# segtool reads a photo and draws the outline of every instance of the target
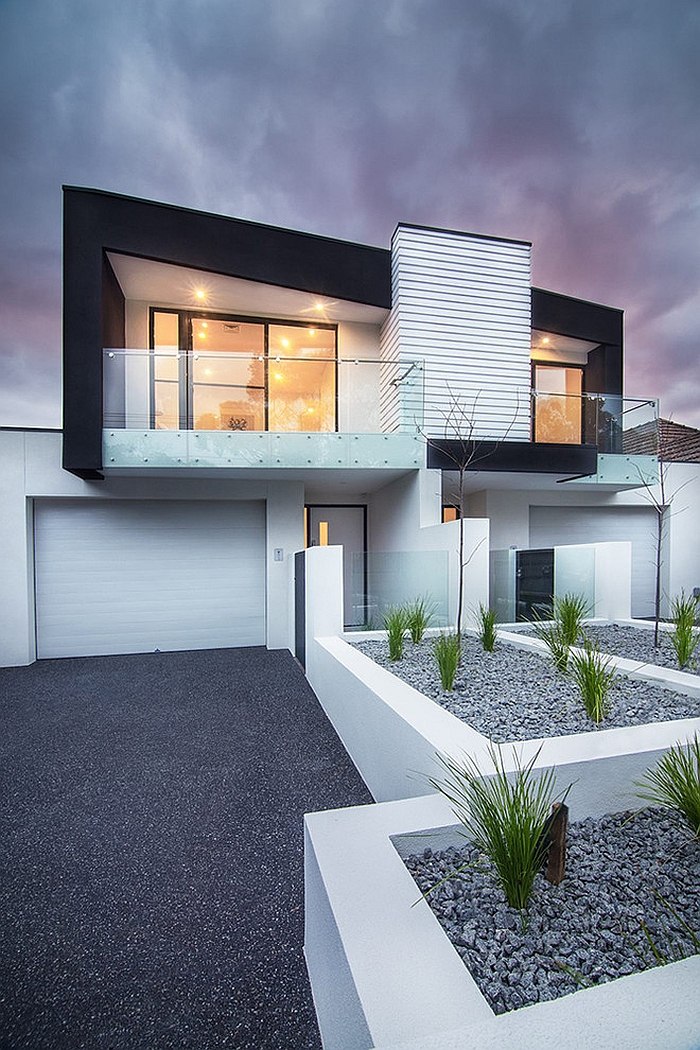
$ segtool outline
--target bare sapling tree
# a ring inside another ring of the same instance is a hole
[[[505,431],[496,438],[478,437],[478,404],[482,392],[477,392],[470,406],[457,395],[447,383],[448,407],[443,413],[443,436],[439,438],[420,429],[427,445],[438,451],[450,463],[446,469],[457,474],[453,500],[459,511],[458,562],[459,567],[457,604],[456,633],[461,638],[464,608],[464,580],[465,570],[485,541],[481,539],[468,553],[466,549],[465,530],[466,490],[467,474],[475,470],[478,463],[488,459],[507,439],[518,419],[519,411],[519,394],[517,390],[515,409]]]
[[[643,489],[642,495],[654,510],[655,514],[654,545],[654,571],[655,575],[654,596],[654,646],[659,647],[660,635],[661,609],[663,595],[662,572],[664,561],[664,554],[667,544],[667,533],[671,515],[688,508],[673,508],[674,501],[679,493],[690,481],[686,481],[673,489],[669,489],[668,467],[670,450],[667,444],[661,420],[656,419],[656,444],[658,460],[658,477],[652,482],[637,465],[637,470]]]

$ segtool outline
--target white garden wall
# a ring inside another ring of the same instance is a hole
[[[400,1047],[445,1050],[469,1046],[487,1050],[515,1047],[532,1050],[550,1046],[592,1050],[613,1046],[618,1050],[694,1050],[700,1030],[700,1001],[696,993],[700,976],[700,956],[585,990],[554,1001],[495,1016],[413,882],[393,843],[403,852],[420,851],[430,842],[446,843],[460,840],[449,805],[441,795],[309,815],[305,819],[305,862],[307,877],[305,954],[325,1050],[387,1050]],[[627,809],[634,804],[632,782],[663,753],[658,751],[578,763],[561,770],[560,784],[574,782],[568,802],[573,820]]]

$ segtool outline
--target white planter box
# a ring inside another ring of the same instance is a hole
[[[544,1047],[584,1050],[695,1050],[700,1044],[700,956],[632,976],[496,1017],[415,885],[392,841],[393,836],[404,848],[407,836],[423,835],[430,828],[431,844],[455,841],[454,818],[443,796],[433,795],[399,802],[307,815],[305,823],[306,905],[305,952],[325,1050],[412,1048],[503,1050],[540,1050]],[[632,805],[631,782],[659,757],[660,751],[578,763],[566,769],[561,778],[577,780],[569,798],[572,819],[627,809]],[[411,842],[414,851],[424,848],[429,839],[422,837]]]
[[[431,790],[426,778],[436,770],[435,757],[437,752],[455,755],[470,754],[479,762],[488,762],[489,739],[383,668],[337,636],[312,638],[307,675],[315,693],[376,801],[388,801],[422,796]],[[644,753],[689,740],[700,727],[700,717],[518,742],[518,750],[526,762],[541,748],[536,766],[559,766],[599,758]],[[653,671],[655,683],[683,691],[700,692],[700,679],[682,672],[644,667],[630,661],[616,660],[621,670],[633,671],[640,677],[650,678]],[[512,635],[518,646],[539,651],[543,645],[536,639]]]

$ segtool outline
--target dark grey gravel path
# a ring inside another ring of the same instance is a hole
[[[28,668],[0,670],[0,1046],[58,1050],[187,1047],[316,1048],[320,1045],[303,958],[303,813],[372,801],[294,660],[288,653],[247,649],[42,661]]]

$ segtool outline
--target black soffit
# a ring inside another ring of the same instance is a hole
[[[597,470],[597,448],[593,445],[550,444],[509,441],[505,442],[491,441],[464,442],[454,439],[441,439],[429,438],[427,453],[427,468],[448,471],[456,471],[460,462],[467,464],[466,469],[471,472],[501,472],[550,474],[582,477],[595,474]]]

